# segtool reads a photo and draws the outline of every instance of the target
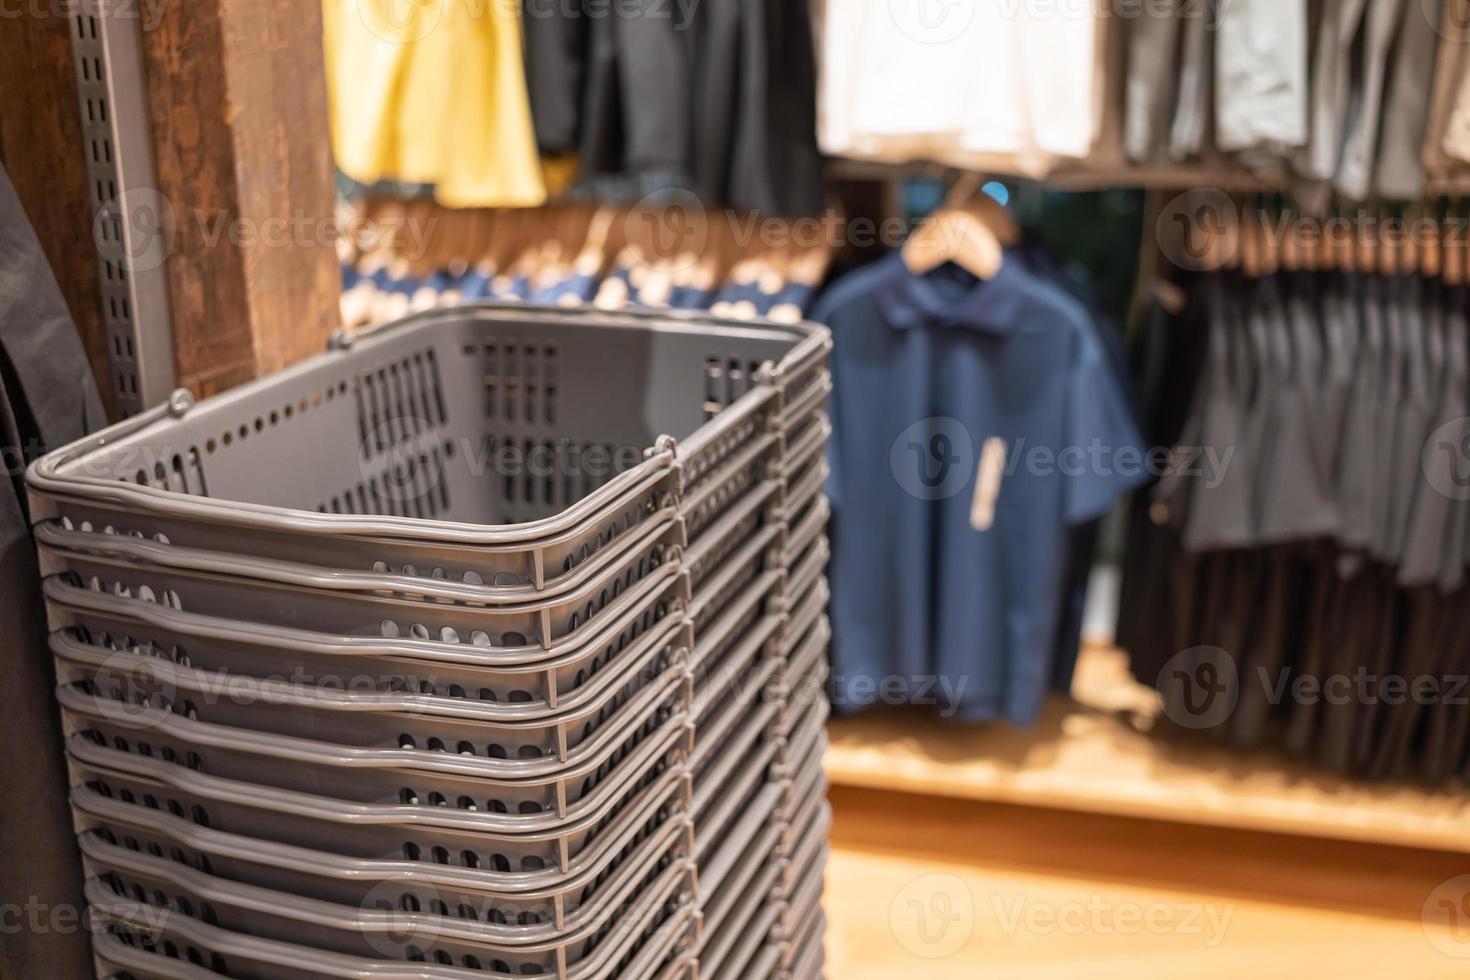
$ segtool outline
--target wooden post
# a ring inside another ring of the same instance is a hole
[[[319,1],[315,0],[192,0],[188,3],[142,3],[144,65],[158,195],[171,217],[165,267],[177,382],[205,396],[320,352],[339,321],[340,274],[334,244],[334,202]],[[66,296],[110,411],[114,411],[106,326],[102,315],[91,195],[88,186],[68,17],[60,13],[0,18],[6,57],[0,60],[0,153]]]
[[[7,975],[82,978],[94,970],[82,917],[84,875],[71,824],[65,754],[52,695],[56,681],[46,646],[34,550],[19,527],[20,513],[1,507],[0,558],[7,570],[6,595],[0,595],[0,607],[7,622],[7,689],[0,705],[0,733],[21,751],[0,770],[0,775],[0,887],[4,900],[35,909],[39,918],[32,919],[29,912],[0,933],[0,959]],[[97,378],[108,378],[106,340],[101,318],[91,215],[67,16],[0,16],[0,157],[76,321]],[[14,588],[29,575],[30,588]]]
[[[145,33],[144,53],[159,192],[172,208],[174,235],[166,266],[179,383],[205,396],[320,352],[339,323],[340,274],[333,235],[334,201],[319,0],[194,0],[158,6],[158,23]]]
[[[0,112],[0,156],[57,279],[71,315],[78,328],[109,414],[114,411],[108,366],[107,339],[101,316],[97,259],[79,113],[76,75],[73,66],[69,18],[60,14],[37,16],[28,14],[0,18]]]

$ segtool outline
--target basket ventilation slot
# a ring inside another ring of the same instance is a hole
[[[713,356],[706,358],[704,369],[704,408],[707,419],[712,417],[755,387],[754,378],[760,367],[760,362],[744,360],[733,355],[725,357]]]

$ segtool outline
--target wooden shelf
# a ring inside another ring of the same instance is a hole
[[[1089,647],[1079,660],[1074,700],[1053,697],[1035,728],[1024,732],[1002,725],[963,725],[936,720],[929,711],[879,710],[830,722],[826,769],[833,784],[1250,830],[1470,853],[1470,791],[1447,788],[1439,792],[1412,785],[1362,782],[1340,777],[1276,753],[1245,752],[1215,743],[1204,736],[1152,728],[1158,711],[1155,695],[1128,677],[1125,654],[1105,647]]]

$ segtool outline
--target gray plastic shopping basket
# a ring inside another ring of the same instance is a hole
[[[95,944],[100,969],[134,976],[283,976],[727,976],[776,952],[784,970],[793,962],[792,864],[811,812],[794,795],[820,794],[821,714],[790,701],[793,684],[818,677],[825,538],[826,346],[822,328],[737,325],[695,317],[549,312],[486,305],[423,315],[336,342],[325,356],[198,405],[186,397],[44,458],[28,472],[90,899],[104,928]]]
[[[91,911],[98,959],[104,964],[140,977],[174,965],[195,967],[199,972],[155,974],[195,980],[198,976],[227,976],[244,980],[319,980],[324,977],[384,980],[466,980],[559,973],[556,965],[542,972],[523,959],[533,969],[512,971],[510,962],[494,957],[494,950],[472,943],[456,943],[453,954],[441,945],[432,955],[416,949],[397,961],[379,955],[363,957],[238,933],[209,924],[203,917],[182,913],[158,915],[156,906],[122,894],[100,878],[89,881],[85,892]],[[694,910],[687,902],[673,901],[663,907],[652,903],[642,916],[628,915],[595,945],[592,957],[578,961],[567,976],[650,976],[685,943]]]
[[[616,815],[590,859],[568,874],[512,872],[508,867],[482,867],[459,856],[455,864],[419,860],[369,861],[214,830],[135,800],[130,804],[81,786],[74,798],[81,835],[160,857],[166,854],[176,863],[224,879],[345,906],[432,912],[514,929],[517,935],[571,928],[599,913],[598,898],[636,874],[641,855],[667,853],[671,847],[687,845],[691,830],[678,786],[670,783],[643,813],[628,809]]]
[[[664,510],[744,447],[773,431],[762,419],[799,420],[825,396],[826,331],[818,327],[735,326],[694,319],[483,306],[425,313],[344,341],[330,354],[196,405],[184,397],[42,459],[27,472],[35,516],[199,550],[356,571],[383,591],[489,602],[534,590],[555,591],[582,564]]]

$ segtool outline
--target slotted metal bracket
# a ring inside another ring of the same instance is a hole
[[[144,5],[131,0],[96,0],[75,5],[70,31],[77,82],[94,243],[97,247],[101,309],[108,349],[110,376],[107,380],[119,415],[126,418],[168,400],[176,384],[165,262],[174,243],[175,217],[171,205],[157,188],[143,59]]]

